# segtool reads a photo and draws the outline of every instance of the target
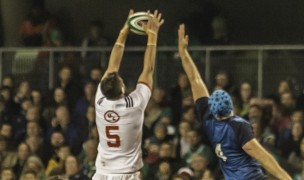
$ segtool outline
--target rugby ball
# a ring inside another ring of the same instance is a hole
[[[135,13],[130,16],[129,17],[127,21],[128,24],[130,28],[130,31],[136,34],[141,35],[146,35],[146,33],[143,28],[142,25],[142,23],[146,23],[148,21],[148,17],[147,12],[137,12]],[[153,14],[148,14],[152,17],[153,17]]]

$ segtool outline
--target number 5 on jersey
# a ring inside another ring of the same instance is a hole
[[[106,135],[109,140],[107,141],[107,145],[110,147],[120,147],[120,138],[117,133],[116,135],[115,132],[112,131],[116,131],[119,130],[119,126],[106,126],[105,129],[106,127],[105,131],[106,129]]]

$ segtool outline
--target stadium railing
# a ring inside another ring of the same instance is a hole
[[[202,76],[209,87],[214,86],[215,82],[214,77],[220,71],[226,71],[230,76],[231,80],[235,86],[239,85],[242,81],[248,81],[252,83],[259,97],[264,96],[276,91],[279,81],[286,78],[290,78],[297,82],[298,87],[303,87],[304,77],[304,45],[250,45],[248,46],[190,46],[189,50],[195,61]],[[75,71],[81,76],[87,75],[90,69],[94,67],[105,67],[112,47],[92,47],[88,48],[76,47],[46,48],[5,47],[7,48],[0,48],[0,80],[5,75],[13,75],[17,79],[28,78],[36,88],[51,89],[55,86],[57,78],[57,73],[61,66],[66,64],[72,66]],[[167,46],[158,46],[155,80],[156,85],[164,88],[168,91],[177,81],[177,76],[181,69],[181,63],[178,56],[177,47]],[[122,76],[126,78],[126,85],[133,86],[136,82],[141,69],[143,56],[145,47],[126,47],[121,72]]]

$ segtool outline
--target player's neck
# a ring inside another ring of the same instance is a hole
[[[215,118],[219,121],[225,120],[233,116],[234,114],[232,110],[231,113],[227,116],[217,117]]]

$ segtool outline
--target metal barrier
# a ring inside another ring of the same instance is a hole
[[[210,88],[214,85],[213,78],[219,70],[224,70],[231,74],[236,84],[244,80],[249,80],[256,88],[258,97],[271,93],[277,85],[279,80],[286,77],[290,77],[295,78],[302,86],[304,81],[303,71],[304,67],[304,45],[263,45],[259,46],[195,46],[189,47],[189,51],[192,55],[204,80]],[[95,47],[89,48],[73,47],[51,48],[0,48],[0,80],[4,75],[9,74],[25,77],[30,74],[29,78],[35,79],[38,84],[42,81],[47,84],[47,88],[51,89],[55,86],[56,80],[56,73],[60,67],[68,61],[66,56],[69,52],[73,57],[73,60],[69,63],[79,70],[82,66],[86,66],[87,70],[91,67],[101,66],[105,67],[112,47]],[[177,47],[158,47],[157,60],[155,76],[155,84],[163,87],[168,90],[174,85],[178,73],[181,68],[181,64],[177,54]],[[142,65],[143,53],[146,47],[126,47],[122,67],[122,74],[128,79],[126,84],[132,86],[136,81]],[[87,52],[88,57],[82,57],[83,52]],[[47,78],[47,82],[44,82],[45,78]]]

